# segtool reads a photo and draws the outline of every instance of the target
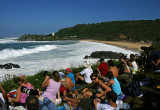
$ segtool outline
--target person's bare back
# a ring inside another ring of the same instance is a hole
[[[119,71],[116,66],[112,67],[112,65],[109,69],[109,72],[110,70],[113,74],[115,78],[116,77],[118,76],[118,71]]]
[[[75,86],[71,79],[72,78],[66,77],[65,76],[66,81],[66,85],[68,90],[72,90],[74,87]]]

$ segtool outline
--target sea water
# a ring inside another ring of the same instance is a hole
[[[139,54],[135,52],[130,50],[126,50],[123,48],[118,47],[101,43],[90,42],[84,41],[29,41],[17,42],[16,40],[12,39],[0,39],[0,65],[8,63],[18,64],[21,68],[4,69],[0,69],[0,77],[4,76],[5,74],[26,75],[32,75],[42,70],[55,70],[64,69],[70,67],[77,67],[84,64],[85,59],[82,59],[87,55],[91,56],[89,55],[93,52],[98,51],[106,51],[121,52],[125,54]],[[97,63],[98,59],[86,59],[89,60],[92,64]]]

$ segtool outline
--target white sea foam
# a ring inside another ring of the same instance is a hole
[[[18,69],[14,68],[9,70],[1,69],[0,70],[1,75],[8,73],[13,74],[20,75],[22,74],[27,75],[31,75],[36,73],[40,71],[41,70],[55,70],[64,69],[70,67],[77,67],[84,64],[85,59],[83,59],[85,55],[90,55],[92,52],[97,51],[106,51],[121,52],[125,54],[136,54],[138,53],[130,50],[125,50],[125,49],[110,45],[108,45],[100,43],[91,42],[81,41],[81,42],[73,44],[67,45],[50,45],[38,46],[32,49],[28,49],[14,50],[13,51],[7,50],[0,51],[0,58],[4,58],[7,55],[10,60],[4,60],[0,63],[2,64],[7,63],[11,63],[18,64],[22,67]],[[88,60],[93,64],[97,62],[99,60],[97,59],[86,59]],[[42,54],[40,53],[36,57],[36,59],[34,54],[31,54],[32,53],[41,52],[39,51],[46,51],[46,52]],[[23,57],[23,60],[18,58],[18,55]],[[13,56],[17,57],[17,59],[12,59],[12,55]],[[30,54],[29,58],[25,57],[28,56],[25,54]],[[56,52],[52,49],[55,49],[56,47]],[[58,51],[60,53],[55,53]],[[53,50],[54,51],[49,51],[49,50]]]
[[[21,41],[15,40],[18,38],[16,37],[14,38],[5,38],[1,39],[0,37],[0,44],[11,43],[20,43],[18,42],[26,43],[30,43],[43,42],[54,42],[52,41]]]
[[[19,49],[15,50],[17,49],[5,49],[1,51],[0,52],[0,60],[4,60],[9,59],[20,56],[26,55],[27,54],[38,53],[42,51],[48,51],[58,48],[54,45],[43,45],[39,46],[34,47],[36,48],[30,49],[25,49],[27,48]]]
[[[0,39],[0,44],[9,43],[17,42],[15,39],[17,38],[3,38],[5,39]]]

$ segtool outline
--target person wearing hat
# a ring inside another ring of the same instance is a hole
[[[91,65],[89,61],[86,61],[84,64],[85,67],[87,67],[80,72],[78,74],[77,72],[76,81],[79,79],[83,81],[83,82],[88,84],[91,83],[92,83],[92,81],[90,77],[90,76],[93,72],[92,67],[91,69]],[[84,77],[82,76],[80,75],[84,75]]]
[[[108,66],[104,60],[104,58],[102,58],[98,61],[100,61],[100,64],[97,69],[100,75],[105,76],[106,76],[106,75],[108,71]]]
[[[67,74],[67,76],[71,78],[72,81],[75,85],[75,81],[74,76],[71,69],[70,68],[66,68],[66,70],[65,70]]]

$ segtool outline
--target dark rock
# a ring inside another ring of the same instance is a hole
[[[82,59],[89,59],[93,57],[87,55]]]
[[[4,67],[4,65],[0,65],[0,68],[3,69]]]
[[[0,69],[8,69],[15,68],[19,68],[21,67],[17,64],[7,63],[8,64],[0,65]]]
[[[21,67],[17,64],[8,63],[14,68],[19,68]]]
[[[123,53],[119,53],[110,51],[95,51],[97,52],[93,52],[90,56],[86,56],[84,57],[85,59],[90,58],[98,58],[111,59],[119,59],[119,57],[123,55]]]
[[[6,69],[11,69],[13,67],[9,64],[5,64],[4,67]]]
[[[13,67],[16,68],[20,68],[20,66],[16,64],[14,64]]]

